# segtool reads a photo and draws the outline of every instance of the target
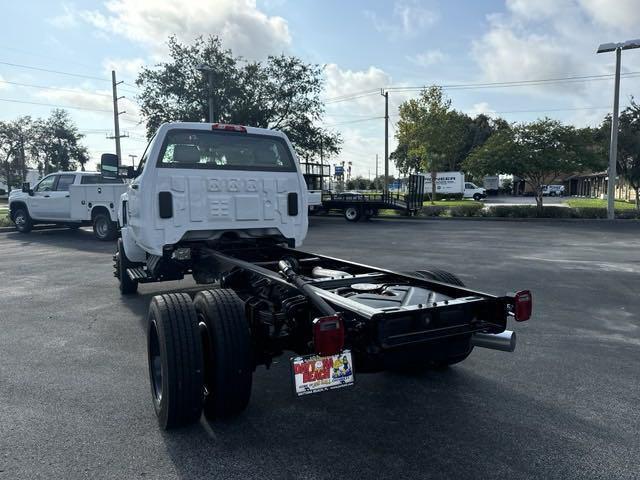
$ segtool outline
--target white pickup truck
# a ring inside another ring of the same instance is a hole
[[[74,228],[91,224],[97,238],[104,241],[113,240],[117,235],[117,208],[120,196],[127,189],[123,179],[104,179],[99,172],[57,172],[44,177],[32,189],[29,183],[23,184],[22,190],[13,190],[9,197],[10,217],[15,224],[18,231],[28,233],[36,223],[59,224]]]

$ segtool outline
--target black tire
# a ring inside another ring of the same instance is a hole
[[[473,199],[476,201],[480,201],[482,199],[482,195],[477,193],[473,195]]]
[[[202,337],[204,361],[204,412],[206,417],[211,420],[235,416],[247,408],[251,394],[252,378],[254,366],[250,330],[245,316],[244,305],[241,299],[231,289],[213,289],[197,292],[194,302]]]
[[[148,313],[147,344],[149,375],[153,404],[160,426],[167,430],[187,425],[198,421],[202,413],[203,399],[203,367],[202,346],[198,329],[196,313],[191,298],[185,292],[153,296]]]
[[[111,220],[108,214],[104,213],[99,213],[94,216],[93,222],[93,229],[95,237],[99,240],[104,241],[110,241],[116,238],[117,234],[117,224]]]
[[[32,230],[33,226],[33,222],[30,216],[26,207],[18,207],[13,214],[13,220],[17,230],[22,233],[28,233]]]
[[[365,220],[369,220],[373,217],[377,216],[378,214],[378,210],[374,208],[367,208],[364,212],[364,218]]]
[[[430,270],[419,270],[410,273],[418,277],[429,279],[457,286],[464,287],[464,283],[455,275],[446,271],[438,269],[432,269]],[[431,361],[429,365],[439,368],[445,368],[450,365],[458,363],[466,359],[471,354],[473,347],[470,343],[470,336],[469,339],[468,348],[464,353],[460,353],[459,345],[456,345],[456,354],[451,354],[441,359],[435,361]],[[463,341],[460,339],[450,339],[449,342],[458,342]]]
[[[136,293],[138,288],[138,282],[130,278],[127,272],[127,269],[135,266],[127,257],[124,248],[122,239],[118,239],[116,252],[113,257],[114,261],[114,275],[119,281],[119,287],[121,294],[127,295]]]
[[[464,287],[464,283],[455,275],[449,272],[443,270],[437,269],[432,269],[428,270],[419,270],[410,273],[416,276],[424,278],[434,280],[453,285]]]
[[[346,207],[343,211],[343,214],[346,220],[351,222],[355,222],[359,221],[362,215],[361,209],[359,207],[355,206],[348,206],[350,207]]]

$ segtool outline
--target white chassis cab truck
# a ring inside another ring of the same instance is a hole
[[[10,217],[15,224],[18,231],[28,234],[35,224],[58,224],[74,228],[86,225],[92,225],[96,238],[104,241],[113,240],[117,235],[117,208],[120,196],[124,193],[126,187],[122,178],[106,179],[98,172],[57,172],[44,177],[32,189],[29,183],[24,183],[21,190],[12,190],[9,197]]]
[[[508,320],[525,321],[531,317],[532,297],[527,289],[498,297],[466,288],[454,274],[434,269],[397,272],[299,250],[307,232],[307,188],[294,150],[285,135],[277,131],[232,125],[201,123],[174,123],[162,125],[148,146],[137,169],[120,167],[116,155],[106,154],[101,158],[104,176],[132,178],[118,208],[122,235],[114,257],[115,272],[122,294],[136,293],[139,284],[179,279],[191,274],[200,288],[195,291],[157,295],[151,299],[147,317],[147,350],[152,400],[161,428],[170,429],[197,421],[203,412],[209,420],[230,417],[243,411],[249,403],[254,369],[269,364],[285,351],[293,352],[290,359],[293,393],[300,396],[354,385],[355,372],[378,371],[388,367],[443,366],[463,361],[476,346],[512,352],[515,347],[515,333],[506,329]]]

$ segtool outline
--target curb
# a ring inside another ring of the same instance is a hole
[[[460,221],[487,221],[510,222],[556,222],[560,223],[564,222],[571,223],[598,222],[611,222],[612,220],[597,218],[522,218],[500,217],[438,217],[416,216],[409,217],[401,216],[378,216],[372,220],[397,221]],[[313,216],[309,218],[343,218],[343,215],[323,215],[321,216]],[[640,223],[640,219],[623,219],[617,218],[612,222],[630,222],[636,221]]]

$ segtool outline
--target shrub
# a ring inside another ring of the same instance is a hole
[[[444,213],[448,208],[449,207],[439,206],[426,206],[428,207],[424,207],[421,211],[421,215],[424,216],[431,217],[435,217],[442,216]]]
[[[574,218],[591,219],[598,219],[607,218],[607,212],[606,208],[582,207],[574,208],[573,207],[572,211]]]
[[[12,226],[14,225],[12,221],[10,220],[8,216],[6,216],[0,215],[0,227],[7,227]]]
[[[481,212],[485,206],[480,203],[472,203],[468,205],[463,205],[454,207],[450,207],[450,216],[455,217],[468,217],[481,216]]]
[[[537,207],[528,205],[520,205],[518,206],[496,206],[490,207],[488,216],[492,216],[506,218],[568,218],[572,217],[572,212],[570,208],[549,206],[547,207],[543,207],[542,212],[539,213]]]

